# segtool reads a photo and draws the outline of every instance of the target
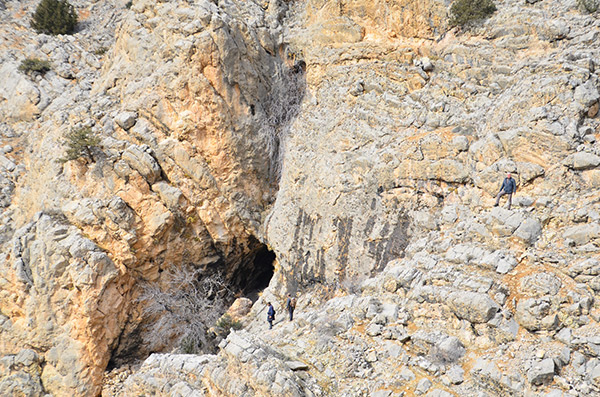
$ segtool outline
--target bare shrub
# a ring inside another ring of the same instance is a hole
[[[232,296],[232,292],[227,287],[222,277],[218,274],[206,275],[202,270],[182,267],[172,270],[162,277],[167,280],[160,285],[156,283],[148,283],[143,286],[143,292],[140,298],[145,304],[144,313],[154,321],[144,336],[144,341],[152,346],[163,345],[168,349],[175,347],[185,353],[196,353],[214,350],[214,334],[209,333],[209,329],[214,325],[224,312]]]
[[[304,71],[307,65],[302,61],[298,61],[291,69],[284,65],[282,66],[285,70],[280,71],[279,76],[272,89],[264,106],[266,117],[265,131],[267,136],[267,151],[270,157],[270,173],[275,180],[279,181],[281,175],[283,163],[283,154],[285,150],[285,145],[293,119],[297,116],[300,110],[300,106],[305,93],[305,82]]]

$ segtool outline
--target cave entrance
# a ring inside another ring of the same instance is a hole
[[[274,252],[268,249],[266,245],[255,240],[252,245],[256,246],[251,254],[240,265],[236,270],[231,280],[241,295],[255,302],[258,298],[258,294],[268,286],[274,274],[274,263],[276,256]]]
[[[274,262],[277,256],[266,245],[261,243],[257,239],[253,238],[248,242],[246,254],[235,266],[230,262],[229,269],[224,261],[215,262],[215,266],[212,270],[212,274],[218,274],[220,270],[228,271],[226,279],[227,288],[240,296],[246,297],[254,303],[258,298],[259,293],[268,286],[274,274]],[[155,332],[152,327],[153,322],[157,321],[156,313],[146,316],[147,322],[127,324],[127,327],[117,345],[112,351],[107,370],[111,370],[144,359],[152,352],[168,351],[163,343],[164,339],[159,339],[155,346],[149,344],[144,336]],[[185,296],[178,293],[175,288],[162,288],[151,299],[163,301],[168,303],[174,300],[184,306],[189,302]],[[217,308],[220,312],[219,317],[231,304],[234,297],[228,296],[226,302]],[[193,310],[183,310],[184,315],[188,316],[191,312],[193,318],[201,315]],[[174,318],[179,321],[171,324],[171,328],[181,323],[176,316],[182,314],[175,310]],[[204,346],[202,351],[211,352],[210,347]]]

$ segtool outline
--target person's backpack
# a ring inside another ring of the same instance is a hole
[[[290,303],[290,307],[293,309],[295,309],[296,305],[296,298],[291,298]]]

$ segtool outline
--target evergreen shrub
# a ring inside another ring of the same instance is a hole
[[[497,10],[493,0],[455,0],[450,9],[450,17],[449,22],[450,26],[464,26],[475,21],[487,18]]]
[[[31,21],[31,26],[39,33],[54,35],[63,34],[73,34],[78,21],[77,15],[72,5],[66,0],[42,0],[38,5]]]

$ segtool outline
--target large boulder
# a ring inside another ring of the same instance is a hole
[[[487,294],[465,291],[457,291],[449,294],[446,303],[458,318],[464,319],[472,323],[484,323],[490,320],[500,310],[500,306],[490,298]]]

